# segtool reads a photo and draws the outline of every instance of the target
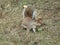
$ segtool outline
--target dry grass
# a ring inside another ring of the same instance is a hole
[[[60,0],[28,0],[30,1],[26,0],[16,0],[18,1],[14,0],[15,1],[11,0],[0,0],[0,13],[2,12],[2,14],[0,14],[0,40],[0,45],[60,45]],[[38,28],[39,31],[35,33],[31,32],[28,33],[30,34],[25,34],[27,33],[26,30],[21,30],[20,26],[22,17],[22,8],[23,10],[22,6],[25,4],[31,4],[35,5],[38,11],[39,14],[41,14],[39,15],[43,17],[42,21],[44,24],[39,27]]]

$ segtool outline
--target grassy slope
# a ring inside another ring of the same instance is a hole
[[[8,0],[0,0],[0,5],[3,5],[1,6],[0,7],[0,45],[60,45],[60,1],[58,0],[28,0],[30,1],[26,0],[17,0],[17,3],[16,1]],[[22,15],[21,13],[23,8],[21,7],[25,4],[31,4],[35,5],[37,9],[39,14],[43,17],[42,22],[46,24],[44,25],[42,25],[39,29],[39,31],[42,27],[42,30],[34,34],[35,33],[29,32],[29,34],[25,34],[28,33],[24,30],[22,30],[21,31],[20,26]],[[1,14],[2,11],[2,16]]]

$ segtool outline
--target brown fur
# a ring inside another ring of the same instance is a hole
[[[33,20],[31,19],[33,18],[27,17],[23,19],[21,27],[22,26],[24,28],[28,29],[26,30],[28,31],[32,29],[33,29],[34,33],[35,32],[36,26]]]
[[[33,9],[31,7],[27,7],[29,8],[26,8],[24,13],[25,15],[25,17],[31,17],[32,18],[33,13]]]
[[[36,26],[39,25],[40,25],[40,23],[41,17],[39,16],[36,17],[36,21],[35,19],[33,20],[34,17],[33,16],[34,8],[32,6],[28,6],[23,9],[26,9],[22,12],[24,12],[23,18],[24,17],[22,21],[22,26],[21,24],[22,27],[27,29],[29,31],[31,29],[33,29],[34,33],[36,30]],[[35,15],[34,14],[34,16],[35,16]]]
[[[32,17],[36,15],[33,15],[35,10],[35,7],[34,9],[32,5],[25,5],[24,9],[23,10],[23,18],[28,17],[33,18],[35,17]]]

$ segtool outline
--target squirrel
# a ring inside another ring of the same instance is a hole
[[[24,8],[23,11],[23,20],[25,17],[29,17],[35,20],[35,15],[36,17],[37,12],[35,7],[31,5],[24,5],[23,8]]]
[[[31,5],[24,5],[23,8],[24,6],[23,13],[23,18],[21,26],[24,28],[28,29],[26,30],[28,31],[32,29],[34,33],[35,31],[36,33],[36,26],[39,25],[41,18],[41,17],[36,15],[36,11],[34,7]]]

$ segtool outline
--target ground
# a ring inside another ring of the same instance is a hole
[[[60,0],[28,0],[30,1],[26,0],[0,0],[0,45],[60,45]],[[22,30],[20,26],[21,25],[22,13],[24,3],[25,4],[30,4],[35,5],[35,6],[37,10],[39,15],[42,16],[42,22],[45,23],[38,28],[38,32],[35,33],[31,32],[28,33],[28,35],[26,30]]]

